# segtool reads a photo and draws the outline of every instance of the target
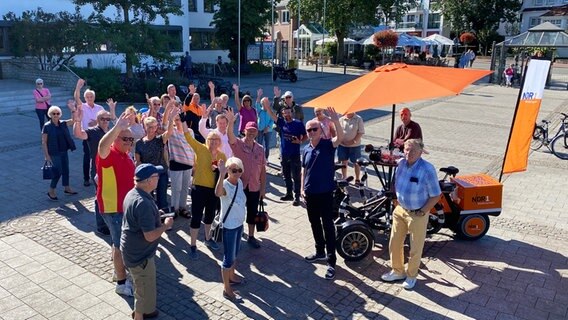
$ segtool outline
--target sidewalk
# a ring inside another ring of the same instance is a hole
[[[531,154],[528,171],[509,176],[504,182],[504,205],[502,215],[491,219],[491,228],[484,238],[475,242],[454,241],[452,231],[445,229],[427,240],[418,283],[413,291],[403,290],[400,283],[391,284],[380,282],[380,275],[388,270],[388,240],[383,234],[376,234],[376,244],[370,256],[358,263],[338,261],[336,280],[324,281],[325,265],[304,263],[303,257],[313,251],[313,242],[305,210],[277,200],[284,192],[282,180],[271,169],[267,186],[267,209],[272,220],[269,231],[260,235],[261,250],[250,249],[243,240],[237,271],[246,277],[247,283],[239,289],[246,300],[240,306],[223,299],[219,264],[223,252],[208,250],[199,240],[200,260],[189,261],[188,219],[176,219],[174,229],[164,235],[157,253],[159,319],[436,319],[566,319],[568,315],[568,199],[565,191],[568,163],[540,150]],[[50,202],[45,194],[48,183],[41,180],[39,168],[43,162],[35,114],[25,113],[0,115],[0,162],[10,166],[0,172],[1,200],[3,205],[0,211],[0,319],[129,319],[133,301],[114,294],[108,239],[94,235],[93,198],[94,188],[82,186],[80,170],[82,154],[80,150],[70,154],[71,186],[80,191],[78,196],[66,196],[59,187],[59,202]],[[430,154],[426,158],[437,167],[455,165],[463,173],[496,172],[504,150],[518,90],[485,84],[470,86],[461,96],[407,104],[413,112],[413,119],[421,124]],[[296,84],[278,82],[283,91],[292,90],[300,103],[353,78],[353,75],[317,74],[301,71],[302,76]],[[390,133],[390,113],[386,110],[372,110],[363,113],[366,119],[366,133],[362,143],[383,144]],[[555,118],[557,112],[568,112],[567,92],[546,90],[540,114],[541,118]],[[273,94],[271,79],[245,78],[241,87],[252,91],[261,86],[269,97]],[[277,163],[276,154],[272,151],[271,162]],[[376,187],[376,177],[370,176],[370,182]]]

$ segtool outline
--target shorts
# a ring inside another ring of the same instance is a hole
[[[255,220],[258,213],[258,210],[260,198],[260,191],[252,192],[247,189],[249,188],[245,188],[244,191],[246,198],[246,223],[249,224],[255,224]]]
[[[107,226],[110,232],[113,247],[120,248],[121,228],[122,227],[123,213],[102,213],[101,215]]]
[[[339,162],[340,161],[344,161],[348,160],[352,162],[351,163],[355,164],[357,160],[357,159],[361,158],[361,146],[351,147],[346,147],[339,145],[337,149],[337,154]]]

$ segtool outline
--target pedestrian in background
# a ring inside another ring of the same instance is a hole
[[[47,118],[48,122],[50,119],[48,115],[48,110],[50,106],[51,94],[49,89],[45,88],[43,80],[39,78],[35,80],[36,87],[33,93],[35,101],[35,109],[39,122],[40,127],[40,131],[42,130]]]

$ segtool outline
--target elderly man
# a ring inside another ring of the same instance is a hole
[[[154,259],[155,254],[161,235],[173,225],[173,217],[165,218],[164,224],[161,224],[160,213],[150,193],[157,188],[159,174],[163,171],[163,167],[150,164],[141,164],[135,170],[135,186],[125,197],[123,205],[124,213],[120,246],[125,265],[131,273],[134,284],[134,307],[133,318],[139,320],[159,316],[156,307],[156,269]]]
[[[244,165],[244,170],[241,178],[246,199],[246,222],[248,225],[248,244],[254,248],[260,248],[260,245],[254,235],[255,229],[255,219],[258,213],[259,201],[265,196],[266,174],[266,160],[264,156],[264,149],[262,145],[258,144],[255,140],[258,134],[258,128],[256,122],[249,121],[244,128],[245,137],[237,139],[233,132],[234,120],[234,112],[230,109],[227,113],[227,117],[229,121],[228,132],[229,143],[235,157],[240,158]]]
[[[392,270],[381,277],[385,281],[390,282],[405,279],[403,285],[404,289],[411,289],[415,286],[426,235],[426,230],[430,211],[440,198],[441,191],[434,166],[422,158],[423,144],[419,139],[409,139],[404,144],[404,152],[405,158],[400,161],[396,172],[395,185],[398,203],[393,213],[393,222],[389,245],[389,249]],[[408,232],[410,236],[410,254],[406,273],[404,269],[404,241]]]
[[[182,103],[181,99],[177,96],[177,92],[176,88],[174,84],[169,84],[167,87],[167,95],[170,99],[171,100],[175,100],[176,102],[181,104]]]
[[[98,179],[97,192],[97,202],[99,210],[110,231],[113,248],[113,258],[114,270],[117,280],[116,293],[128,296],[133,296],[132,285],[127,279],[125,267],[123,261],[120,246],[121,229],[123,217],[123,202],[126,195],[134,186],[134,175],[135,167],[129,153],[134,141],[132,133],[128,128],[129,124],[135,115],[123,113],[118,120],[115,126],[102,137],[98,146],[98,154],[96,160],[96,167]]]
[[[303,122],[292,117],[292,108],[282,108],[282,117],[277,117],[272,110],[266,106],[263,106],[277,126],[280,134],[281,165],[286,186],[286,194],[279,200],[286,201],[293,200],[293,206],[300,206],[301,177],[300,144],[307,139],[306,131]]]
[[[350,160],[353,165],[355,173],[355,181],[358,186],[360,183],[360,167],[357,163],[357,159],[361,157],[361,139],[365,132],[364,123],[361,117],[355,113],[348,113],[339,119],[340,126],[336,126],[337,131],[343,130],[344,134],[343,138],[337,150],[338,160],[343,164],[347,165]],[[342,175],[345,179],[347,175],[347,166],[342,169]]]
[[[98,146],[100,141],[109,129],[109,125],[112,118],[110,113],[104,110],[99,111],[96,118],[97,126],[89,128],[83,128],[82,124],[83,116],[83,110],[82,106],[78,106],[75,112],[75,116],[77,120],[74,124],[73,129],[74,136],[77,138],[87,142],[90,151],[91,161],[91,166],[94,170],[91,171],[91,179],[95,181],[96,159],[98,152]],[[111,234],[99,212],[96,197],[95,200],[96,233],[107,235]]]
[[[275,114],[280,115],[283,109],[287,108],[292,110],[293,118],[299,120],[303,122],[304,120],[304,115],[302,106],[297,104],[294,100],[293,92],[287,91],[281,96],[281,91],[276,85],[274,88],[273,110]]]
[[[221,150],[226,156],[228,158],[232,156],[233,152],[229,143],[228,129],[230,121],[231,122],[235,120],[229,120],[226,113],[218,114],[215,119],[216,125],[216,129],[208,129],[206,126],[210,113],[213,112],[213,104],[208,108],[200,107],[201,112],[202,114],[198,124],[199,132],[203,137],[208,137],[209,132],[213,131],[218,133],[221,137],[221,143],[222,141]]]
[[[302,195],[305,199],[308,216],[315,242],[315,253],[304,258],[308,262],[314,262],[318,260],[327,260],[328,266],[325,279],[332,280],[335,276],[336,255],[335,250],[335,227],[333,221],[333,193],[335,188],[334,175],[335,171],[334,164],[335,150],[344,137],[341,129],[337,130],[336,136],[330,139],[324,139],[321,121],[316,118],[307,122],[306,127],[309,143],[303,150],[302,165]],[[339,117],[333,108],[328,108],[329,120],[339,128]]]
[[[74,95],[76,106],[82,106],[82,127],[85,129],[96,126],[97,124],[96,118],[99,111],[103,111],[104,109],[101,105],[95,104],[95,92],[89,89],[85,90],[84,95],[85,103],[82,102],[80,96],[80,92],[86,81],[80,78],[77,82]],[[89,149],[89,145],[87,141],[83,139],[83,174],[84,186],[90,186],[90,178],[95,170],[95,168],[91,166],[91,150]],[[115,108],[116,104],[110,98],[107,102],[110,108],[110,113],[113,121],[115,118]]]
[[[406,107],[400,110],[400,116],[402,124],[397,127],[394,137],[393,142],[395,147],[398,147],[402,152],[404,148],[404,142],[410,139],[418,139],[422,140],[422,133],[421,128],[419,124],[411,120],[411,111]]]

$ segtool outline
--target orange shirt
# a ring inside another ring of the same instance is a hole
[[[126,195],[134,186],[134,178],[135,166],[133,161],[130,157],[128,153],[124,153],[117,150],[113,144],[110,149],[110,153],[105,159],[101,159],[98,154],[96,158],[96,169],[98,178],[97,193],[97,200],[100,213],[123,213],[123,202]]]
[[[198,105],[191,102],[189,106],[185,105],[183,107],[182,111],[185,112],[190,111],[199,116],[203,115],[202,114],[200,110]]]

